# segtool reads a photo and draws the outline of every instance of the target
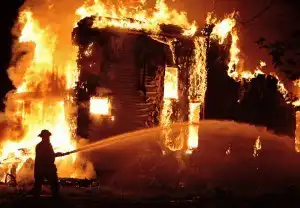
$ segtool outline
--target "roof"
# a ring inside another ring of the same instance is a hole
[[[90,16],[92,17],[87,17],[81,20],[77,23],[77,27],[73,29],[73,37],[76,41],[76,36],[80,35],[80,31],[89,30],[91,35],[97,32],[105,31],[114,32],[122,32],[136,34],[157,35],[157,36],[169,38],[192,39],[195,37],[206,37],[211,33],[213,26],[214,25],[206,25],[205,27],[197,29],[193,36],[186,36],[182,35],[184,31],[184,29],[176,25],[166,24],[161,24],[159,25],[160,31],[159,33],[143,30],[145,29],[135,29],[115,27],[96,28],[92,26],[95,22],[97,20],[101,21],[102,20],[113,20],[117,22],[122,22],[126,21],[130,24],[142,24],[142,22],[131,18],[125,18],[121,19],[106,17],[102,17]]]

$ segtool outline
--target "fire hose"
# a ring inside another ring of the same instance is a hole
[[[21,161],[20,159],[19,158],[15,158],[15,160],[13,161],[7,161],[12,158],[7,158],[5,159],[1,161],[0,160],[0,165],[9,164],[17,163]],[[60,153],[55,153],[55,157],[61,157],[69,155],[73,153],[75,153],[79,151],[77,150],[72,150],[74,151],[64,152],[66,153],[62,153],[58,152]],[[20,160],[20,161],[16,161],[16,160]]]
[[[69,155],[73,153],[75,153],[79,151],[80,150],[74,150],[72,151],[67,152],[63,153],[59,153],[61,152],[55,154],[56,157],[61,157]]]

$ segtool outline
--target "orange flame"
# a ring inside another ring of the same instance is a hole
[[[172,123],[176,122],[171,119],[173,112],[173,101],[177,102],[178,98],[178,69],[173,67],[166,67],[165,71],[164,84],[164,100],[163,107],[161,115],[160,124],[164,127],[168,127],[163,131],[164,137],[164,145],[172,151],[176,151],[182,149],[183,147],[183,143],[182,138],[179,134],[179,136],[172,136],[172,129],[168,128]]]
[[[94,0],[92,1],[86,1],[82,7],[78,8],[76,12],[80,17],[82,19],[86,17],[92,16],[96,16],[100,17],[94,22],[93,27],[98,28],[112,27],[128,29],[148,31],[152,33],[159,33],[160,29],[159,24],[172,24],[177,25],[184,28],[182,35],[191,36],[195,33],[197,28],[195,22],[191,23],[188,22],[186,12],[179,12],[175,10],[170,10],[166,4],[164,0],[157,0],[156,4],[154,9],[143,9],[142,7],[145,2],[138,2],[142,4],[135,7],[129,7],[122,6],[122,2],[119,3],[121,4],[117,7],[110,5],[106,5],[98,0]]]
[[[253,157],[257,157],[259,155],[259,151],[261,151],[262,147],[262,142],[261,144],[260,136],[258,136],[255,142],[253,152]]]
[[[198,125],[193,125],[189,126],[188,146],[189,151],[190,150],[194,149],[198,147]],[[190,103],[189,106],[189,122],[192,124],[196,124],[199,122],[200,118],[200,113],[201,103]]]
[[[11,93],[8,99],[6,113],[11,115],[8,117],[19,126],[19,130],[22,136],[16,137],[20,142],[7,141],[3,144],[2,153],[0,156],[0,161],[9,158],[18,158],[17,167],[18,172],[29,158],[34,158],[34,147],[40,140],[36,137],[42,129],[49,129],[52,133],[51,142],[55,151],[67,151],[74,150],[76,146],[72,139],[72,130],[74,130],[74,121],[70,121],[68,116],[70,109],[68,107],[72,102],[72,95],[70,90],[75,86],[75,82],[77,78],[76,64],[75,60],[68,60],[58,66],[55,65],[54,55],[56,48],[56,35],[46,28],[42,29],[37,21],[33,16],[32,11],[26,10],[21,13],[19,21],[24,25],[19,40],[19,44],[29,43],[34,44],[33,57],[28,62],[22,78],[17,86],[16,93]],[[76,155],[69,156],[64,160],[58,160],[58,172],[62,177],[66,169],[71,169],[72,165],[75,161]],[[29,150],[26,155],[20,154],[19,148],[25,148]],[[12,132],[6,137],[11,138],[16,132]],[[65,165],[64,161],[70,162]],[[67,176],[71,176],[68,172]]]
[[[212,15],[214,14],[210,13],[209,13],[207,17],[206,22],[208,24],[214,24],[215,26],[211,34],[213,38],[217,38],[218,39],[220,44],[223,44],[225,40],[228,36],[232,32],[236,25],[236,22],[234,18],[235,13],[230,14],[230,15],[221,21],[218,22],[217,18]]]
[[[216,25],[212,32],[212,37],[218,39],[220,44],[223,44],[228,35],[231,34],[230,61],[229,59],[227,75],[237,81],[241,81],[244,80],[249,81],[254,78],[255,78],[259,75],[263,75],[265,74],[262,70],[263,67],[266,67],[266,63],[264,61],[260,61],[259,66],[253,71],[242,69],[240,65],[240,60],[239,56],[240,50],[238,46],[238,42],[239,38],[237,29],[235,28],[236,24],[234,17],[234,13],[223,20],[218,22],[216,18],[210,13],[207,18],[207,23]],[[276,74],[272,73],[270,74],[278,80],[277,88],[286,100],[288,98],[288,91],[282,82]]]
[[[110,103],[109,98],[103,98],[95,97],[91,97],[90,102],[90,112],[91,114],[100,115],[110,115],[111,107]]]
[[[37,135],[41,129],[48,128],[53,134],[52,142],[56,151],[68,151],[74,149],[76,145],[72,139],[75,122],[69,119],[72,109],[73,91],[78,75],[76,60],[77,48],[62,50],[57,42],[59,38],[55,31],[48,28],[41,28],[38,20],[34,19],[34,15],[31,11],[27,10],[21,13],[19,22],[25,25],[19,38],[19,44],[34,44],[33,57],[29,58],[28,64],[25,59],[22,67],[11,68],[9,72],[17,88],[16,92],[10,94],[6,112],[19,129],[18,135],[14,129],[6,137],[10,139],[15,138],[21,142],[8,141],[4,143],[0,157],[0,161],[10,158],[18,161],[18,172],[26,160],[34,156],[33,148],[38,143]],[[116,28],[148,31],[155,35],[159,33],[161,24],[172,24],[180,26],[183,30],[181,34],[185,36],[193,36],[197,30],[196,22],[189,22],[186,13],[169,9],[163,0],[157,0],[154,9],[143,9],[147,0],[140,0],[135,7],[124,6],[120,0],[118,6],[104,4],[99,0],[87,0],[83,5],[75,11],[79,19],[91,16],[97,17],[93,23],[93,27],[98,28],[114,27]],[[216,25],[212,32],[212,37],[218,40],[220,44],[224,43],[229,34],[232,38],[230,52],[230,60],[228,64],[228,75],[237,81],[244,80],[250,80],[263,73],[261,69],[266,65],[262,61],[259,67],[253,72],[241,69],[238,42],[239,38],[233,13],[219,22],[213,15],[208,14],[207,23]],[[201,106],[204,102],[206,87],[206,78],[207,74],[205,61],[206,57],[206,51],[204,39],[195,37],[195,50],[194,63],[191,70],[189,95],[190,109],[189,122],[197,122]],[[171,124],[172,106],[172,100],[178,100],[178,73],[173,72],[166,72],[164,105],[161,117],[162,125],[167,126]],[[110,104],[108,99],[91,98],[90,108],[91,114],[110,114]],[[198,136],[195,129],[191,128],[189,132],[188,145],[190,149],[198,147]],[[59,172],[63,172],[66,168],[73,172],[69,165],[74,163],[76,156],[70,156],[71,163],[64,163],[60,160]],[[168,144],[171,150],[177,150],[183,148],[182,138],[178,137],[175,141],[173,145]],[[278,88],[286,98],[288,91],[279,79]],[[91,43],[83,54],[91,57],[93,45]],[[24,155],[18,148],[29,148],[29,153]],[[60,58],[60,54],[72,54],[71,58]],[[13,75],[18,71],[22,72],[21,80]],[[73,175],[68,172],[65,176],[78,176],[75,171]]]

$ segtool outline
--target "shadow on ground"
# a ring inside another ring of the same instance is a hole
[[[57,208],[78,207],[78,208],[85,207],[91,208],[96,207],[222,207],[259,207],[257,206],[265,207],[300,207],[300,201],[299,199],[300,193],[296,188],[290,187],[281,194],[271,194],[245,198],[247,197],[236,197],[221,189],[215,189],[213,194],[208,197],[191,196],[183,198],[171,198],[163,196],[152,198],[140,197],[136,197],[133,195],[119,194],[121,193],[116,194],[108,190],[97,188],[63,188],[61,198],[57,199],[53,199],[47,192],[38,199],[30,196],[26,196],[27,191],[9,187],[3,186],[1,187],[0,202],[0,207],[3,208],[36,207],[47,208],[53,207]]]

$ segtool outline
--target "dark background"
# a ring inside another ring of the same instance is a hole
[[[300,8],[300,1],[294,0],[263,0],[259,1],[247,0],[192,0],[188,1],[166,1],[170,8],[186,11],[190,20],[196,20],[199,26],[203,25],[207,12],[214,10],[218,16],[222,16],[233,11],[239,11],[238,26],[240,33],[240,39],[241,56],[245,61],[245,69],[254,69],[258,61],[262,59],[267,61],[268,65],[267,71],[274,71],[271,61],[271,56],[269,56],[266,50],[259,49],[255,41],[261,37],[265,37],[268,41],[287,40],[293,31],[300,27],[299,21],[300,13],[298,12]],[[5,5],[1,6],[2,10],[1,14],[0,53],[0,110],[4,111],[4,101],[6,93],[13,88],[12,84],[7,75],[6,71],[9,66],[11,55],[11,48],[13,40],[11,34],[11,30],[18,14],[18,8],[24,4],[24,0],[11,0],[5,2]],[[25,2],[32,4],[43,4],[50,1],[30,1]],[[64,0],[62,0],[59,6],[63,5]],[[84,2],[81,0],[75,3]],[[288,83],[287,79],[285,82]]]
[[[11,55],[11,48],[12,42],[11,29],[17,17],[18,13],[18,8],[22,5],[24,1],[22,0],[11,0],[13,1],[9,1],[5,2],[6,6],[1,6],[2,9],[1,14],[1,22],[0,45],[0,96],[0,100],[3,102],[0,102],[0,110],[4,111],[4,106],[3,99],[4,99],[7,92],[13,88],[13,86],[10,80],[9,79],[6,71],[9,66]]]

